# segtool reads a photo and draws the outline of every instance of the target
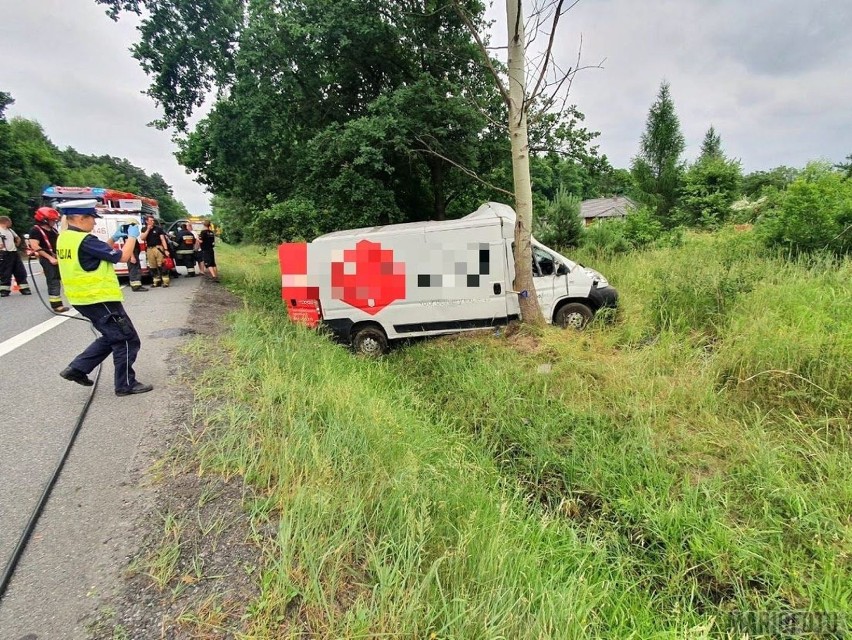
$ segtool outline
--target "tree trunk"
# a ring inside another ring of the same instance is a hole
[[[527,323],[540,324],[544,322],[533,281],[532,266],[531,235],[533,210],[529,161],[529,147],[527,125],[527,113],[525,101],[525,30],[521,4],[521,0],[507,0],[509,98],[509,132],[511,140],[515,202],[517,217],[515,229],[515,291],[528,291],[528,296],[519,298],[522,320]]]
[[[437,158],[429,160],[433,197],[434,219],[443,222],[446,218],[446,207],[444,189],[444,169],[442,161]]]

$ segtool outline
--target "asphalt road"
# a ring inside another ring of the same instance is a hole
[[[138,484],[140,473],[151,461],[140,447],[144,434],[168,419],[169,381],[169,356],[186,338],[152,338],[153,331],[184,328],[199,279],[179,278],[168,288],[136,293],[125,288],[125,306],[143,341],[136,367],[138,380],[155,385],[153,393],[119,398],[114,395],[112,360],[104,362],[100,383],[86,421],[26,551],[0,605],[0,636],[3,640],[84,638],[86,623],[99,606],[100,598],[115,590],[127,556],[135,550],[129,544],[132,514],[143,497]],[[27,297],[15,293],[0,300],[0,519],[0,565],[4,566],[63,450],[90,390],[60,378],[57,373],[95,338],[86,322],[52,316],[35,295]],[[35,276],[46,296],[43,276]]]

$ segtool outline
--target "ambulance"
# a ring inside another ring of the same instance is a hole
[[[520,318],[519,298],[528,292],[513,290],[514,272],[513,244],[516,214],[510,206],[491,202],[458,220],[408,223],[334,232],[319,237],[310,243],[285,243],[279,246],[283,299],[291,320],[314,327],[323,325],[360,354],[380,355],[386,352],[390,341],[499,327]],[[532,239],[533,281],[541,309],[548,323],[582,329],[600,309],[617,307],[618,294],[602,274],[575,262]]]
[[[97,187],[79,187],[49,186],[42,193],[42,205],[53,207],[58,203],[73,200],[89,200],[93,199],[97,201],[96,210],[101,217],[97,218],[92,234],[104,242],[119,249],[123,246],[123,241],[113,242],[112,237],[121,226],[133,223],[139,224],[141,229],[144,215],[152,214],[159,219],[159,208],[156,200],[131,193]],[[139,259],[142,276],[149,274],[144,243],[140,243],[140,254]],[[128,273],[127,263],[122,262],[115,265],[115,272],[120,277],[126,277]]]

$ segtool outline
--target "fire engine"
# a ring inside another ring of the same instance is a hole
[[[42,193],[42,205],[53,207],[58,203],[70,200],[94,200],[98,201],[97,211],[101,218],[97,219],[92,233],[107,244],[120,248],[124,241],[114,242],[111,238],[120,225],[135,222],[141,226],[143,215],[153,215],[159,220],[159,208],[157,200],[127,192],[97,187],[79,187],[49,186]],[[143,276],[148,274],[144,241],[140,245],[140,265]],[[128,276],[127,263],[120,262],[115,265],[116,274],[120,276]]]

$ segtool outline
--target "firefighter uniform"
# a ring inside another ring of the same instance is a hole
[[[35,215],[35,224],[29,232],[29,241],[33,254],[37,256],[46,280],[50,306],[55,311],[61,313],[69,310],[63,303],[61,295],[61,280],[56,253],[58,234],[54,226],[59,220],[59,212],[46,206],[38,209]]]
[[[8,297],[12,290],[11,279],[14,277],[22,295],[31,295],[25,268],[19,254],[18,246],[21,242],[19,237],[11,227],[11,220],[3,215],[0,219],[0,297]]]
[[[91,321],[94,327],[101,335],[84,351],[78,355],[60,375],[64,378],[89,387],[93,383],[87,376],[112,353],[115,369],[114,382],[116,395],[122,396],[150,391],[153,387],[138,382],[133,367],[141,345],[140,338],[122,305],[123,297],[113,265],[121,261],[122,253],[69,222],[69,226],[58,235],[57,252],[62,279],[68,300],[82,315]],[[95,210],[96,201],[80,201],[56,205],[66,215],[74,215],[99,217]],[[138,228],[127,233],[139,235]]]
[[[131,289],[134,292],[145,292],[150,290],[142,284],[141,252],[138,241],[134,248],[132,259],[127,262],[128,276]],[[130,221],[126,224],[136,224],[136,221]]]
[[[186,267],[188,276],[193,277],[196,275],[195,270],[195,249],[197,241],[194,233],[188,229],[188,225],[184,225],[181,229],[177,231],[175,238],[177,243],[176,256],[177,254],[177,263]]]
[[[164,229],[154,221],[149,227],[146,220],[146,227],[143,231],[143,239],[147,245],[146,257],[149,270],[151,272],[153,281],[153,287],[168,287],[170,284],[170,274],[169,270],[165,268],[165,259],[168,254],[165,238],[167,237]]]

